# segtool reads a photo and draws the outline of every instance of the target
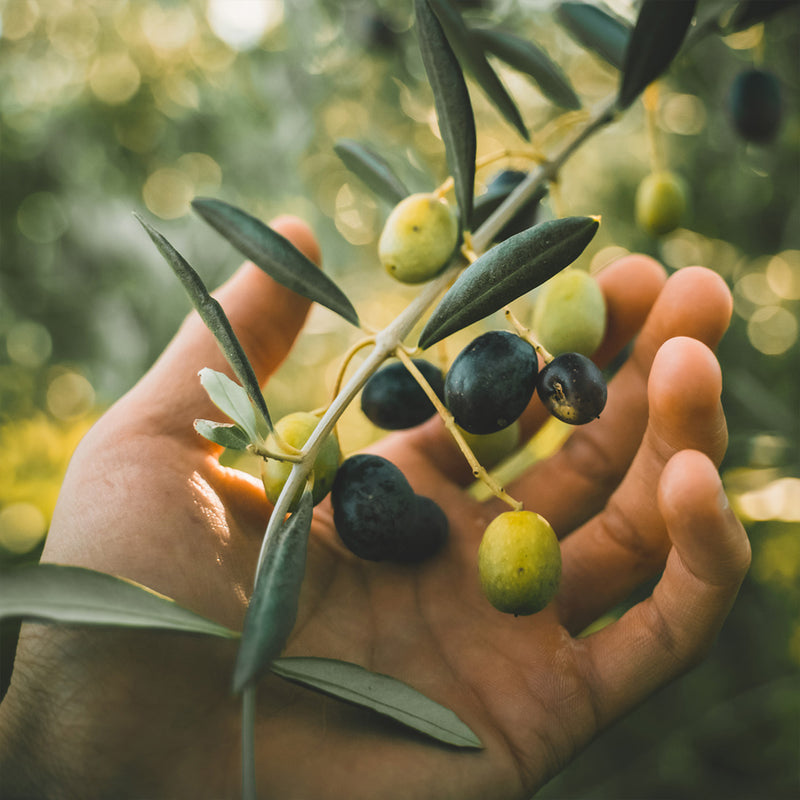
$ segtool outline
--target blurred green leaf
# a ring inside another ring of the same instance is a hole
[[[233,689],[238,693],[254,681],[282,651],[296,621],[299,595],[305,571],[307,544],[313,513],[312,493],[307,489],[302,495],[297,509],[275,532],[267,542],[263,565],[259,573],[247,612],[233,677]]]
[[[544,222],[509,238],[488,251],[464,270],[436,307],[420,335],[419,346],[424,349],[457,331],[491,314],[544,282],[578,258],[594,236],[599,226],[599,220],[589,217],[570,217]]]
[[[204,419],[195,419],[194,424],[195,430],[203,437],[226,448],[236,450],[246,450],[251,441],[247,433],[237,425],[220,423]]]
[[[623,69],[626,50],[630,39],[630,29],[624,23],[592,4],[580,2],[562,2],[556,8],[555,14],[558,21],[581,45],[595,53],[617,69]]]
[[[447,0],[421,0],[429,4],[439,21],[450,45],[458,59],[472,75],[489,99],[506,119],[519,133],[525,140],[529,140],[529,134],[516,104],[488,62],[484,52],[464,22],[458,10]]]
[[[392,677],[369,671],[354,663],[323,658],[305,657],[280,658],[272,663],[272,671],[280,677],[353,704],[368,708],[439,741],[460,747],[473,748],[483,748],[480,739],[449,709],[431,700],[408,685]]]
[[[742,0],[737,6],[725,29],[733,31],[740,31],[767,19],[777,12],[792,7],[797,7],[797,0]]]
[[[211,296],[198,274],[164,236],[141,219],[138,215],[134,215],[147,232],[159,251],[181,281],[201,319],[217,340],[228,363],[246,391],[268,430],[272,430],[272,422],[255,373],[219,302]]]
[[[522,38],[504,31],[493,29],[474,28],[471,32],[482,48],[503,61],[513,68],[527,75],[533,79],[547,98],[560,107],[573,110],[581,109],[581,103],[568,78],[557,64],[542,50],[534,44]]]
[[[250,398],[244,388],[224,374],[210,368],[203,368],[199,373],[201,384],[214,404],[224,413],[240,426],[252,442],[257,442],[261,440],[256,417]]]
[[[661,0],[644,0],[631,36],[624,63],[617,104],[620,109],[628,108],[644,89],[668,68],[681,46],[694,16],[696,0],[672,0],[668,3]]]
[[[101,572],[79,567],[54,564],[33,564],[0,571],[0,618],[20,618],[37,622],[158,629],[210,635],[225,638],[238,638],[238,633],[180,606],[173,600],[137,583]]]
[[[279,283],[297,293],[330,309],[355,326],[359,325],[358,315],[347,297],[332,280],[283,236],[253,216],[238,208],[223,201],[210,198],[196,198],[191,204],[199,215],[245,256],[262,269]]]
[[[447,162],[455,184],[455,191],[462,228],[468,227],[471,218],[474,190],[476,143],[475,123],[470,98],[461,69],[436,16],[432,11],[428,0],[415,0],[415,7],[419,44],[425,69],[433,92],[439,126],[445,146]]]
[[[362,180],[377,195],[392,204],[396,204],[405,197],[409,195],[409,190],[396,175],[386,161],[373,150],[358,142],[348,139],[341,139],[334,144],[334,150],[346,167]]]

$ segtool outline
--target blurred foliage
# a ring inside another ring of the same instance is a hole
[[[388,322],[414,294],[376,268],[376,241],[388,209],[342,166],[332,147],[341,136],[363,141],[382,153],[412,190],[430,190],[445,177],[442,145],[411,25],[411,4],[375,0],[5,0],[0,6],[0,379],[0,561],[37,558],[67,460],[86,427],[152,363],[190,307],[180,288],[130,214],[137,210],[159,225],[211,286],[236,269],[238,256],[188,211],[192,196],[219,196],[267,219],[284,212],[302,215],[319,233],[328,271],[350,295],[363,318],[375,326]],[[633,197],[653,158],[640,102],[571,158],[544,204],[544,215],[603,214],[602,229],[580,262],[593,271],[629,250],[650,253],[673,270],[700,263],[719,271],[733,290],[733,326],[720,347],[731,442],[722,470],[732,503],[747,524],[754,550],[753,568],[711,657],[691,675],[668,688],[599,739],[541,793],[541,797],[790,797],[798,791],[800,608],[800,170],[800,10],[796,5],[763,23],[725,37],[711,37],[679,57],[660,86],[656,122],[657,159],[687,179],[691,208],[684,227],[658,241],[635,229]],[[587,109],[615,91],[617,73],[554,26],[549,4],[512,0],[475,0],[459,3],[473,22],[498,23],[542,46],[567,72]],[[327,310],[314,309],[305,333],[267,391],[273,415],[324,405],[337,377],[338,359],[356,335]],[[755,64],[776,73],[786,105],[782,128],[774,143],[760,148],[738,140],[725,110],[733,77]],[[551,151],[581,116],[560,116],[526,77],[498,66],[540,148]],[[473,91],[481,155],[521,143],[477,90]],[[380,435],[353,410],[341,421],[344,449],[353,450]],[[445,363],[465,341],[457,335],[437,351]],[[615,0],[608,5],[631,20],[633,3]],[[2,667],[7,671],[10,644],[3,633]],[[477,173],[484,186],[499,165]],[[509,158],[502,166],[525,169],[525,163]]]

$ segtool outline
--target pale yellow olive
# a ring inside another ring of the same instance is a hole
[[[485,434],[474,434],[464,430],[459,427],[459,431],[462,435],[478,461],[485,469],[489,470],[501,462],[515,451],[519,443],[520,435],[520,427],[519,422],[515,420],[512,424],[493,433]]]
[[[408,196],[398,203],[387,219],[378,243],[378,254],[381,263],[391,276],[404,283],[414,284],[428,281],[437,275],[449,260],[458,242],[458,225],[456,217],[447,202],[434,194],[419,193]]]
[[[313,480],[312,496],[314,504],[319,503],[330,491],[341,460],[340,448],[336,436],[332,433],[324,441],[316,457],[310,476]],[[294,412],[282,418],[274,425],[281,440],[297,449],[302,448],[319,422],[319,418],[308,412]],[[292,469],[292,462],[273,459],[262,460],[261,473],[267,497],[275,505]],[[269,450],[276,453],[285,452],[274,433],[267,437],[266,445]],[[290,509],[295,508],[302,493],[302,487],[295,495],[290,505]]]
[[[589,357],[596,351],[604,336],[606,327],[606,305],[602,291],[596,279],[583,270],[570,268],[559,273],[544,284],[541,288],[535,302],[533,318],[533,327],[536,338],[553,356],[568,352],[576,352]]]
[[[544,609],[556,594],[561,576],[561,556],[558,540],[550,524],[541,516],[533,512],[523,510],[501,513],[486,528],[479,548],[478,561],[480,584],[487,599],[497,610],[516,615],[529,615]]]
[[[635,200],[635,213],[637,223],[642,230],[653,236],[662,236],[676,229],[684,216],[687,204],[685,184],[681,178],[671,171],[659,171],[646,176],[638,187]]]

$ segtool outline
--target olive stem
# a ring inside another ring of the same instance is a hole
[[[651,167],[652,172],[658,172],[666,169],[666,165],[659,139],[659,135],[657,123],[657,113],[659,98],[659,82],[654,82],[644,90],[643,101],[645,109],[646,127]]]
[[[523,504],[509,495],[505,491],[479,462],[464,438],[455,421],[453,416],[441,401],[427,380],[402,346],[398,346],[395,352],[397,356],[416,380],[434,406],[449,432],[466,459],[475,477],[485,484],[496,497],[506,503],[514,510],[522,510]]]
[[[370,336],[356,342],[347,352],[343,359],[338,372],[334,387],[333,396],[335,398],[339,394],[346,370],[354,356],[362,349],[373,344],[375,340],[375,336]]]
[[[246,450],[265,459],[270,459],[298,463],[302,461],[304,457],[302,451],[283,441],[283,445],[289,449],[289,452],[276,452],[268,448],[257,443],[251,443]]]
[[[541,343],[537,341],[530,329],[526,327],[520,322],[509,308],[505,308],[504,313],[506,318],[515,329],[519,336],[530,344],[542,358],[545,364],[549,363],[555,358]]]

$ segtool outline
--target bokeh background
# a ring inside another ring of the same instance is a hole
[[[0,566],[38,558],[70,453],[91,423],[149,367],[191,306],[130,212],[140,213],[169,237],[212,287],[238,267],[238,255],[188,210],[193,196],[213,194],[267,219],[288,211],[309,220],[322,242],[327,270],[352,298],[363,319],[377,326],[394,317],[415,292],[391,281],[376,265],[376,241],[389,209],[344,168],[331,147],[341,137],[357,139],[379,150],[414,191],[431,189],[446,177],[442,145],[411,25],[410,1],[361,0],[0,0]],[[800,9],[798,5],[736,35],[708,38],[680,57],[661,85],[656,134],[664,159],[687,183],[691,207],[680,229],[657,241],[637,230],[632,216],[635,187],[651,168],[642,103],[586,144],[568,163],[540,214],[602,214],[603,225],[580,265],[594,271],[629,250],[653,254],[671,270],[698,263],[715,269],[729,282],[735,301],[732,326],[720,349],[731,441],[722,474],[732,502],[750,531],[754,563],[733,612],[709,659],[605,734],[538,795],[545,798],[789,798],[800,792],[800,344],[800,114]],[[554,25],[551,4],[524,0],[472,0],[459,4],[474,21],[503,24],[537,42],[566,71],[587,109],[613,93],[618,74]],[[272,415],[324,405],[334,385],[341,355],[356,337],[347,325],[325,309],[314,310],[304,336],[267,390]],[[727,112],[728,93],[736,74],[755,65],[773,71],[780,83],[785,110],[779,137],[767,147],[749,146],[736,137]],[[571,128],[528,78],[497,65],[540,146],[551,150]],[[476,89],[473,93],[481,154],[522,144]],[[343,446],[349,452],[379,435],[354,409],[342,421]],[[0,688],[5,686],[13,657],[14,625],[0,630]],[[609,4],[619,15],[634,18],[633,3],[620,0]],[[484,184],[498,166],[477,174]]]

